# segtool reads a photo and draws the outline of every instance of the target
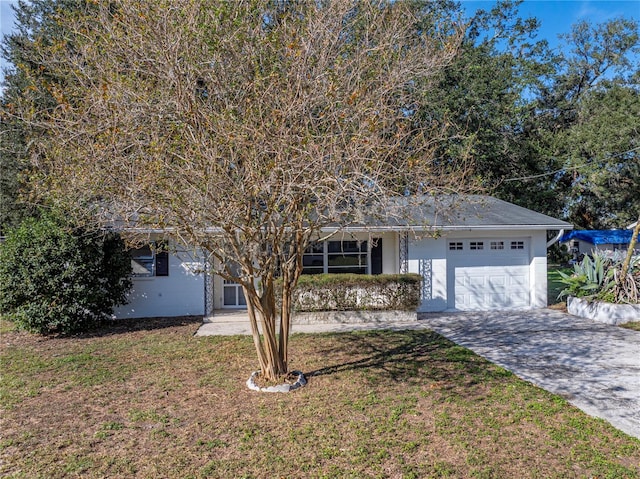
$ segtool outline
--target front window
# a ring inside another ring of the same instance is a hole
[[[327,247],[327,273],[344,273],[367,274],[368,269],[367,266],[368,261],[367,256],[367,242],[349,241],[329,241]]]
[[[130,250],[131,258],[132,273],[134,277],[168,276],[169,272],[169,262],[168,253],[165,242],[155,242],[135,249]]]
[[[324,273],[324,267],[325,263],[324,254],[324,243],[312,243],[305,251],[303,258],[303,274],[320,274]]]
[[[311,244],[305,251],[303,258],[303,274],[342,273],[369,274],[370,254],[367,241],[354,241],[329,241]]]

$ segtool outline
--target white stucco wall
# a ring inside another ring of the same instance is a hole
[[[410,238],[408,252],[408,272],[420,274],[423,278],[422,291],[422,304],[418,310],[422,312],[435,312],[447,310],[447,274],[446,251],[446,240],[443,238]]]
[[[372,234],[372,237],[382,238],[383,244],[383,254],[382,258],[383,266],[383,274],[396,274],[399,270],[399,238],[397,233],[383,233],[381,234]]]
[[[531,257],[530,284],[532,297],[531,298],[531,308],[545,308],[547,305],[547,243],[546,231],[535,231],[530,233],[531,237]]]
[[[128,297],[129,303],[116,309],[113,315],[118,318],[169,317],[169,316],[204,315],[204,276],[202,272],[202,262],[193,251],[188,251],[182,248],[172,248],[169,257],[169,276],[133,278],[133,287]]]

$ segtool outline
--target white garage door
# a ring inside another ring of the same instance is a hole
[[[447,270],[448,308],[464,311],[503,309],[522,309],[530,306],[529,276],[530,272],[530,242],[529,238],[507,239],[491,239],[463,239],[447,240]]]

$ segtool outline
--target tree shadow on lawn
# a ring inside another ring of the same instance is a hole
[[[152,331],[173,328],[180,328],[193,325],[196,329],[202,325],[202,316],[180,316],[177,317],[130,318],[107,320],[102,323],[95,329],[86,332],[67,336],[75,338],[82,339],[104,337],[140,331]]]
[[[4,330],[0,333],[5,347],[12,346],[23,346],[27,344],[37,344],[46,343],[51,340],[62,340],[71,341],[113,337],[126,334],[173,330],[183,332],[185,328],[189,328],[188,334],[193,336],[202,323],[202,316],[184,316],[180,317],[162,317],[135,319],[128,319],[106,320],[89,331],[77,333],[44,335],[21,330],[7,320],[2,320],[12,326],[3,325]]]
[[[317,351],[318,357],[345,357],[354,359],[310,371],[304,374],[309,378],[354,371],[375,372],[376,378],[389,380],[391,382],[422,382],[427,378],[436,381],[463,379],[466,385],[476,384],[492,379],[503,378],[512,375],[507,371],[494,365],[465,348],[459,346],[436,333],[428,330],[413,330],[399,331],[379,330],[344,334],[323,335],[332,340],[332,347]]]

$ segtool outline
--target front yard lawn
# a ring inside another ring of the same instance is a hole
[[[1,325],[0,440],[0,476],[11,478],[271,478],[356,478],[491,477],[546,478],[586,477],[640,478],[640,441],[619,432],[602,420],[591,418],[562,399],[533,386],[430,331],[383,331],[318,335],[293,335],[291,345],[291,367],[308,373],[309,386],[289,395],[249,392],[244,383],[256,365],[251,337],[193,337],[200,321],[193,318],[122,323],[129,325],[83,337],[44,339],[12,330],[7,324]]]

